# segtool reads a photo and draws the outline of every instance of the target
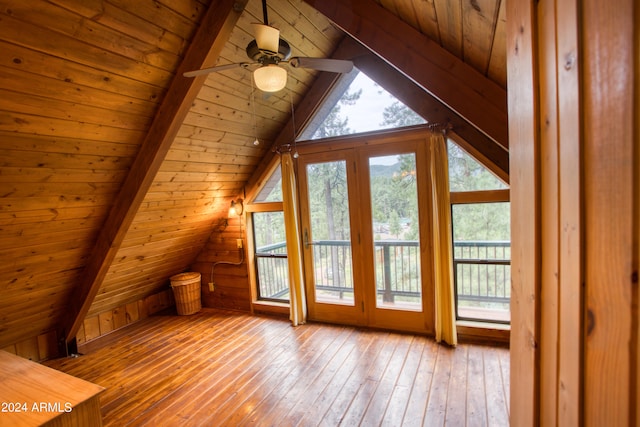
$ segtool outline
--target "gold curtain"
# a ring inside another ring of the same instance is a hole
[[[432,185],[434,260],[434,271],[436,294],[435,308],[436,316],[435,329],[437,342],[443,341],[453,346],[457,346],[457,336],[455,316],[452,250],[451,217],[449,190],[448,161],[445,138],[443,134],[433,132],[430,138],[430,166]]]
[[[290,153],[283,153],[281,156],[281,166],[284,216],[286,240],[288,263],[290,298],[290,319],[293,326],[297,326],[306,322],[307,314],[306,301],[302,271],[302,253],[300,245],[300,240],[298,220],[297,186],[292,158]]]

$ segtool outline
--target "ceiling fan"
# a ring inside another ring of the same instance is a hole
[[[191,71],[183,73],[184,77],[193,77],[240,67],[247,69],[253,66],[257,67],[253,72],[254,81],[258,89],[267,92],[276,92],[286,87],[287,77],[287,70],[280,65],[286,63],[295,68],[306,68],[321,71],[325,71],[337,73],[349,73],[353,68],[352,61],[325,58],[291,57],[291,48],[287,42],[280,37],[280,31],[269,25],[268,21],[266,0],[262,0],[264,24],[256,23],[252,24],[255,38],[247,45],[246,50],[247,56],[254,62],[245,62],[229,64]]]

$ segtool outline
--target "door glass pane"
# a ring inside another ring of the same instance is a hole
[[[510,207],[508,202],[490,203],[458,204],[452,206],[452,216],[454,247],[454,280],[456,289],[457,315],[459,319],[490,321],[505,323],[510,322]]]
[[[258,298],[264,300],[289,301],[289,285],[286,242],[284,226],[284,216],[282,211],[275,212],[252,213],[254,236],[256,266],[257,272]]]
[[[374,245],[374,262],[376,282],[376,305],[380,308],[391,308],[415,310],[421,310],[421,291],[419,231],[415,153],[369,158],[369,165]]]
[[[316,301],[352,305],[354,304],[351,243],[348,193],[345,161],[335,161],[331,162],[307,164],[308,196],[310,212],[310,234],[305,241],[313,246],[313,272]]]

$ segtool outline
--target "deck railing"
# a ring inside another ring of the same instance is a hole
[[[258,298],[277,300],[288,299],[288,269],[286,249],[286,242],[280,242],[273,244],[258,248],[255,255],[257,267],[258,289]]]
[[[454,245],[454,279],[458,301],[479,302],[493,304],[499,306],[504,304],[507,309],[510,299],[510,241],[457,241]]]
[[[504,306],[508,307],[510,296],[510,243],[502,241],[455,241],[453,259],[454,280],[457,291],[456,296],[458,303],[475,305]],[[385,303],[393,302],[396,297],[401,297],[405,300],[415,298],[419,301],[420,296],[419,259],[419,247],[417,241],[404,241],[386,240],[375,242],[376,272],[377,293]],[[352,253],[350,242],[339,240],[314,241],[313,246],[316,288],[329,292],[340,298],[353,291],[352,275],[350,270]],[[270,299],[288,299],[288,275],[285,243],[281,242],[259,248],[256,254],[258,268],[259,292],[261,298]]]

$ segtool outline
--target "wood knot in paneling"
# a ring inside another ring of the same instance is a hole
[[[592,310],[588,308],[587,313],[587,335],[591,335],[591,334],[595,327],[595,316]]]

